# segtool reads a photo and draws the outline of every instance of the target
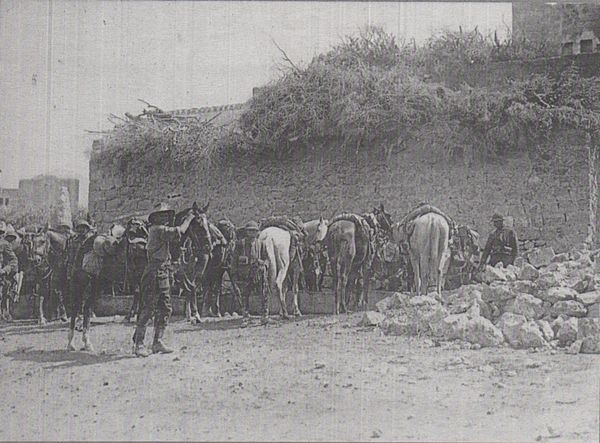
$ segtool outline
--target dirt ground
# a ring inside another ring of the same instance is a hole
[[[262,326],[254,319],[247,323],[237,318],[191,325],[182,320],[173,320],[166,341],[178,350],[173,354],[136,358],[130,353],[133,326],[116,321],[93,326],[94,354],[66,351],[67,326],[53,323],[44,327],[22,322],[0,325],[0,390],[0,440],[201,440],[502,441],[599,441],[600,357],[592,355],[567,355],[563,351],[527,352],[506,348],[471,350],[457,343],[435,343],[425,338],[383,337],[376,328],[356,328],[358,314],[347,316],[315,316]]]

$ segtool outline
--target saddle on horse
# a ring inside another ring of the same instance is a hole
[[[276,227],[289,232],[291,237],[290,248],[290,263],[292,263],[296,256],[299,257],[300,267],[304,256],[304,242],[307,238],[307,234],[304,228],[304,224],[300,218],[301,217],[272,216],[260,221],[260,231],[261,231],[269,227]]]
[[[367,246],[364,259],[361,262],[372,257],[375,250],[374,240],[375,241],[376,230],[375,226],[372,226],[365,217],[351,213],[341,213],[333,218],[329,224],[329,226],[339,221],[348,221],[355,224],[357,236],[361,238]]]
[[[419,217],[430,213],[434,213],[443,217],[447,222],[450,229],[450,238],[455,230],[456,225],[453,219],[436,207],[426,203],[421,203],[412,210],[400,221],[400,225],[402,228],[407,239],[409,239],[414,231],[414,221]]]

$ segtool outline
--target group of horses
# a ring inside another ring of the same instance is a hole
[[[55,229],[46,227],[26,231],[16,244],[20,269],[23,273],[23,285],[21,292],[32,295],[34,302],[34,314],[41,324],[60,318],[64,321],[73,314],[71,310],[76,298],[85,296],[81,294],[71,294],[67,268],[67,256],[68,244],[75,234],[68,229]],[[126,227],[114,224],[106,236],[112,238],[114,247],[111,251],[111,256],[104,260],[102,271],[99,278],[101,291],[118,293],[137,290],[141,276],[146,263],[146,245],[147,231],[143,220],[135,218],[128,221]],[[94,241],[96,234],[89,241]]]
[[[412,220],[410,230],[405,223],[394,222],[382,205],[365,214],[341,213],[328,220],[321,217],[301,224],[299,232],[275,225],[262,226],[252,244],[251,261],[260,264],[262,282],[261,289],[280,299],[280,316],[288,317],[286,295],[289,289],[293,295],[293,315],[301,315],[298,297],[300,284],[320,291],[327,264],[333,280],[334,314],[366,307],[374,267],[381,245],[393,241],[409,254],[413,277],[410,285],[419,294],[427,290],[431,280],[439,294],[444,284],[444,277],[451,262],[459,263],[468,275],[478,248],[474,231],[465,226],[450,227],[445,218],[435,213],[427,213]],[[224,274],[228,274],[237,311],[247,314],[249,309],[249,295],[245,281],[249,277],[240,270],[238,245],[244,234],[228,220],[208,221],[208,205],[201,207],[195,204],[177,213],[174,221],[177,226],[191,212],[194,216],[189,228],[177,245],[171,245],[175,286],[186,302],[186,313],[208,311],[208,315],[220,316],[222,312],[221,300]],[[21,240],[23,250],[21,267],[25,274],[27,290],[39,300],[37,316],[42,323],[49,315],[52,319],[78,315],[66,309],[74,304],[73,299],[84,294],[70,294],[65,263],[69,238],[72,232],[50,229],[41,229],[34,232],[27,232]],[[145,222],[134,217],[124,225],[112,225],[107,235],[114,243],[111,255],[106,257],[99,277],[101,292],[127,293],[135,295],[127,319],[136,315],[140,307],[139,283],[146,263],[146,244],[148,233]],[[202,303],[198,311],[197,299],[201,294]]]

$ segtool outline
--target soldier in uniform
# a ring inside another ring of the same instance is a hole
[[[141,280],[141,298],[142,308],[137,320],[137,325],[133,338],[135,355],[146,358],[149,354],[144,345],[144,340],[147,324],[154,313],[154,339],[152,347],[152,353],[170,353],[174,351],[164,345],[162,338],[172,312],[170,300],[170,281],[169,277],[170,261],[170,243],[179,242],[181,237],[188,229],[194,217],[193,213],[189,214],[179,226],[175,227],[168,226],[173,223],[175,212],[163,203],[157,205],[148,218],[150,225],[147,246],[148,261]]]
[[[486,264],[493,266],[501,262],[504,267],[513,264],[518,254],[518,245],[517,236],[515,232],[512,228],[504,227],[504,220],[502,216],[496,213],[492,217],[491,221],[495,229],[489,236],[485,247],[483,251],[481,260],[478,271],[483,270]]]
[[[5,239],[5,235],[7,228],[4,221],[0,221],[0,294],[2,298],[2,312],[4,318],[4,302],[12,286],[12,278],[18,271],[18,260],[14,252],[13,252],[11,244]]]

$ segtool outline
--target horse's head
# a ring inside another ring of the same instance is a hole
[[[32,264],[36,266],[40,265],[43,261],[46,258],[49,246],[49,242],[48,238],[44,232],[29,233],[29,232],[24,235],[22,244],[28,261]]]
[[[193,218],[191,222],[187,233],[192,239],[196,247],[205,246],[212,247],[212,242],[207,214],[207,210],[209,205],[208,203],[202,208],[198,206],[196,202],[194,202],[191,208],[188,208],[176,214],[175,221],[175,225],[180,225],[189,214],[193,214]]]
[[[391,215],[385,211],[383,203],[382,202],[378,208],[374,208],[372,212],[376,219],[380,229],[390,237],[393,237],[392,220]]]
[[[319,219],[310,221],[304,224],[304,228],[308,236],[308,243],[313,244],[317,242],[322,242],[325,238],[327,234],[328,230],[328,221],[321,216],[320,215]]]
[[[147,239],[148,235],[148,231],[146,225],[144,221],[138,218],[132,218],[127,222],[126,227],[126,235],[130,242],[136,239]]]
[[[317,227],[317,234],[316,241],[321,242],[323,241],[327,234],[328,228],[328,220],[324,219],[321,215]]]

